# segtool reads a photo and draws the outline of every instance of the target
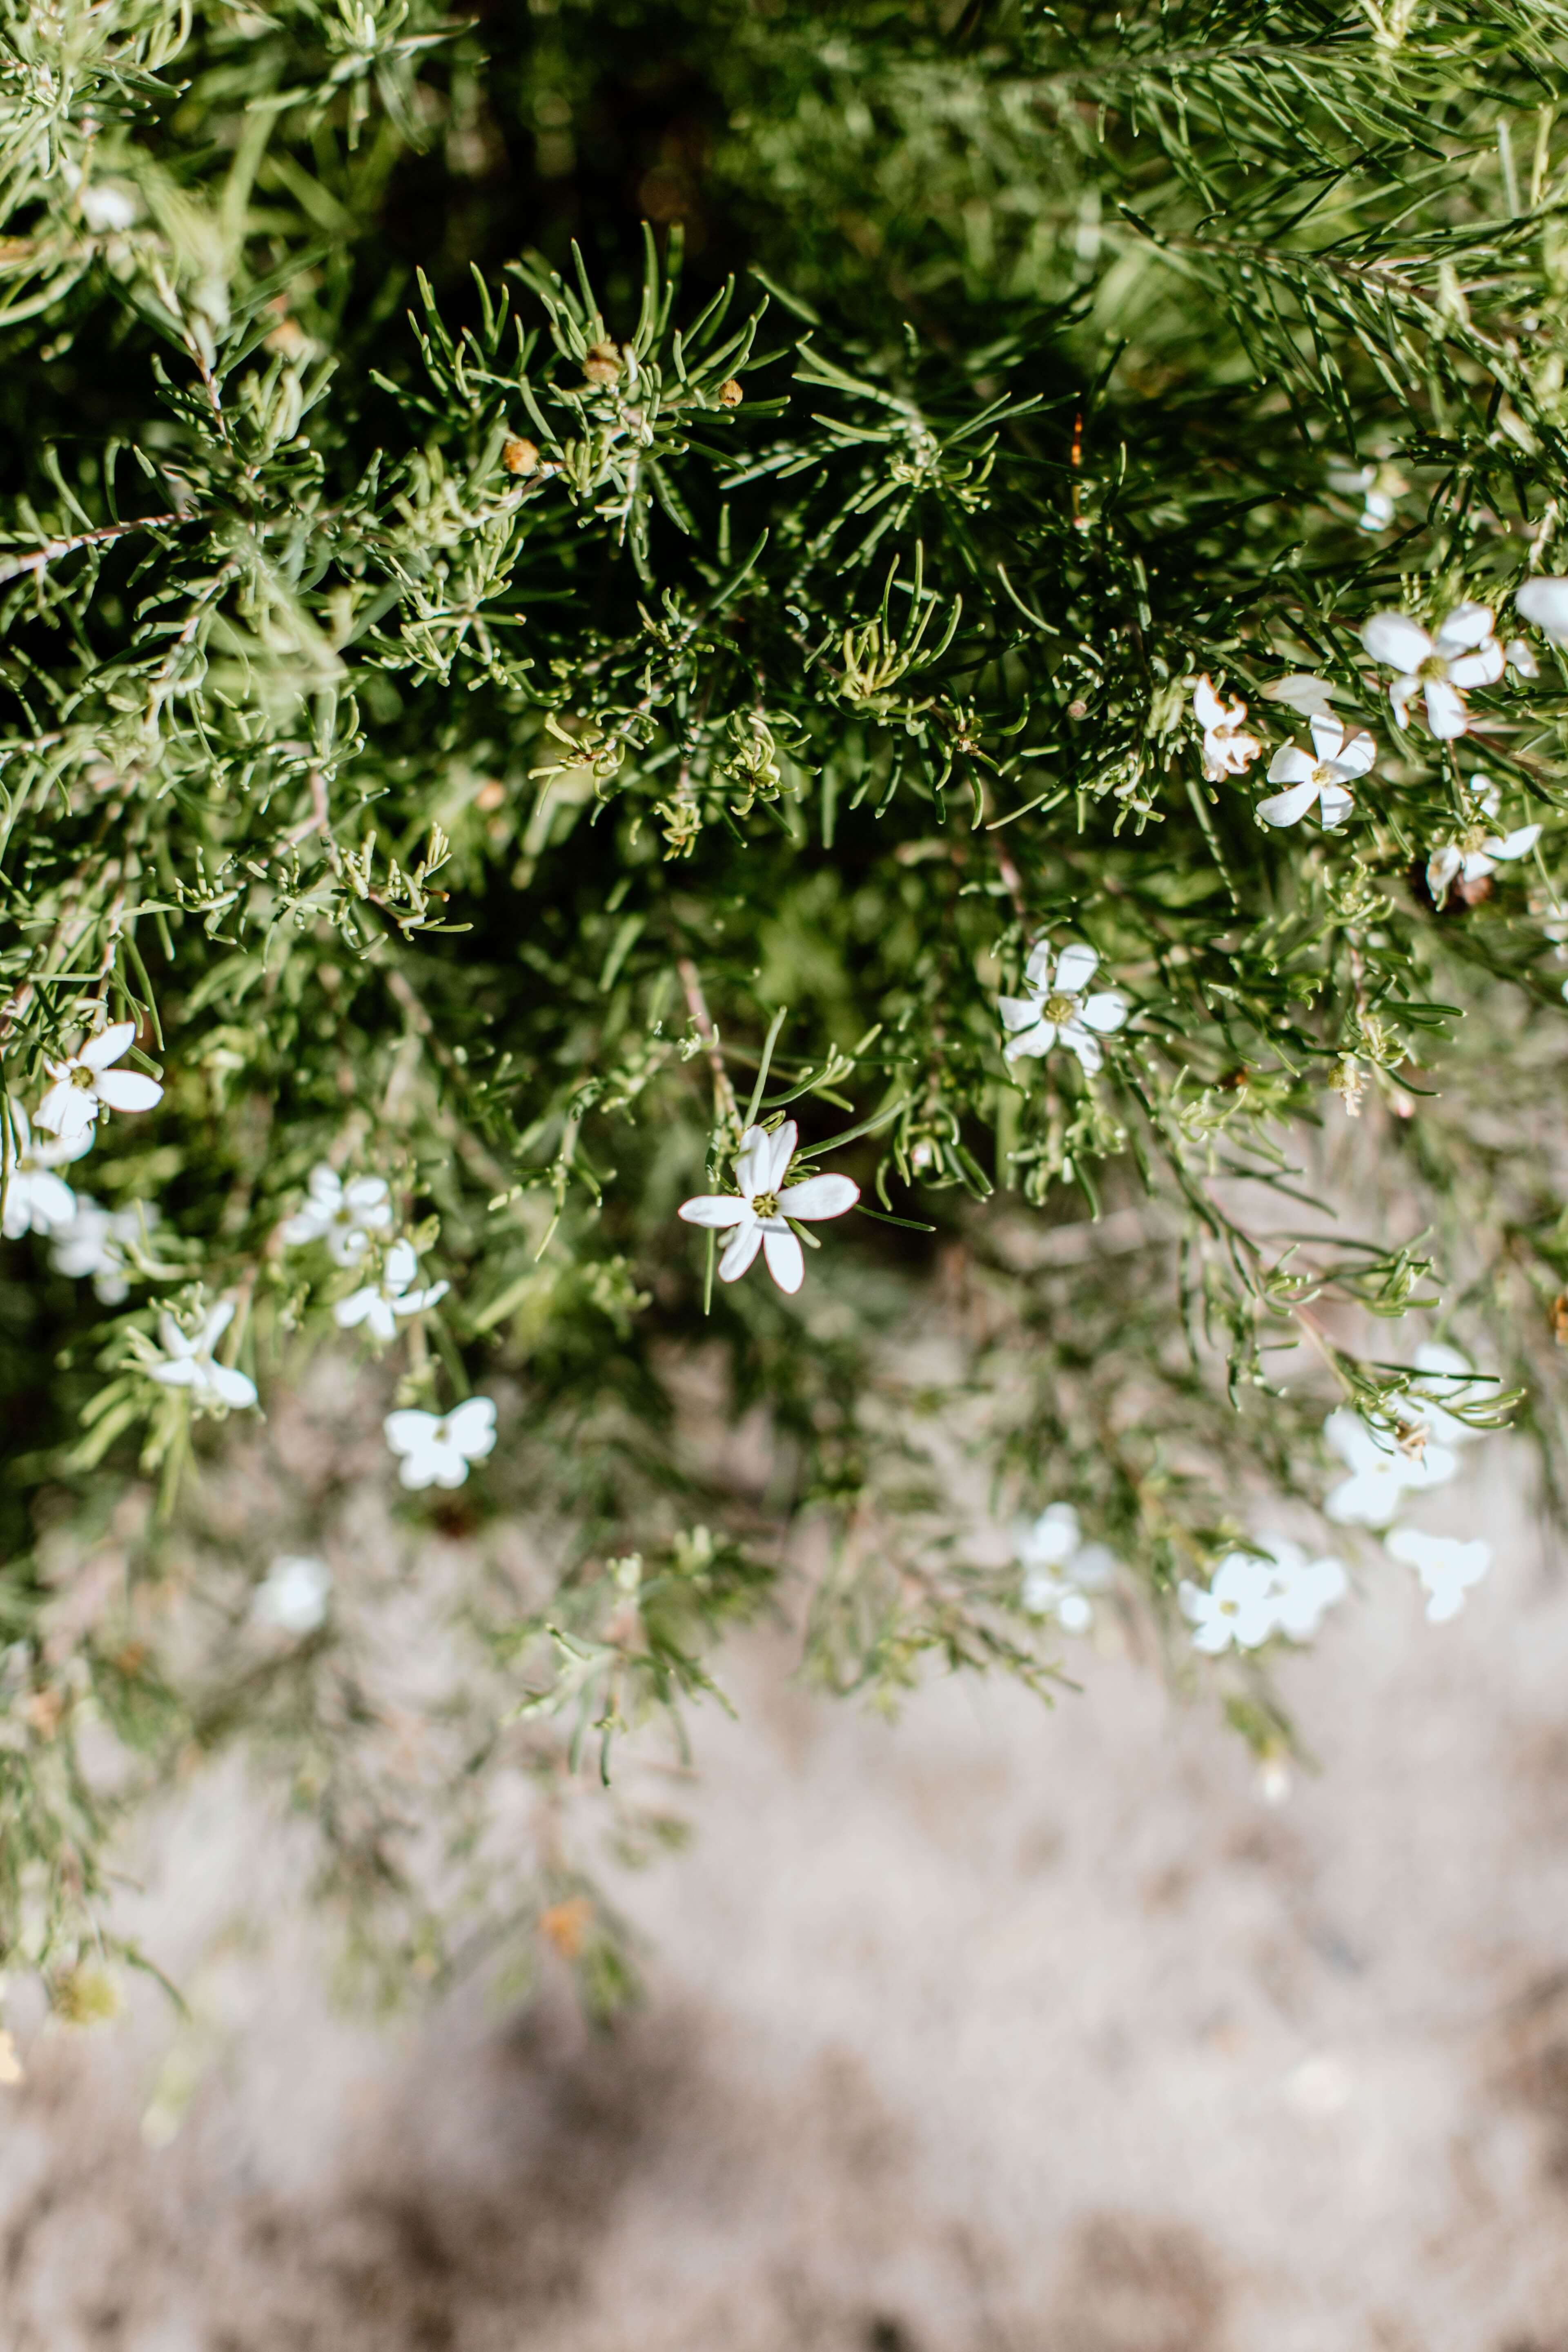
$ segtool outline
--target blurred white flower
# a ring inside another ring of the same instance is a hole
[[[1507,664],[1522,678],[1531,681],[1540,676],[1539,666],[1531,649],[1526,641],[1521,638],[1508,640],[1505,651]]]
[[[399,1470],[400,1482],[409,1489],[422,1489],[433,1485],[453,1489],[466,1482],[470,1464],[489,1457],[495,1444],[495,1404],[489,1397],[472,1397],[444,1417],[410,1408],[388,1413],[383,1425],[391,1450],[401,1457]]]
[[[1464,794],[1470,820],[1458,837],[1435,848],[1426,866],[1426,878],[1435,904],[1441,909],[1456,879],[1471,882],[1490,875],[1498,863],[1515,861],[1530,855],[1543,830],[1539,823],[1527,825],[1501,836],[1488,829],[1488,820],[1495,818],[1502,802],[1499,786],[1482,772],[1473,774]]]
[[[46,1062],[46,1069],[52,1082],[34,1115],[35,1125],[56,1134],[65,1142],[76,1142],[89,1134],[102,1109],[132,1113],[150,1110],[162,1097],[163,1087],[147,1076],[113,1067],[132,1045],[137,1030],[134,1022],[124,1022],[108,1026],[87,1040],[79,1053],[61,1061]]]
[[[1262,689],[1264,698],[1285,706],[1307,718],[1328,716],[1336,690],[1325,681],[1310,674],[1294,673],[1271,682]]]
[[[140,210],[138,198],[132,189],[114,182],[92,182],[80,188],[79,202],[83,217],[89,230],[98,235],[125,231],[134,225]]]
[[[1396,498],[1406,485],[1387,467],[1367,463],[1359,467],[1331,468],[1327,476],[1328,487],[1345,497],[1362,497],[1363,503],[1357,528],[1368,532],[1376,532],[1387,528],[1394,518]]]
[[[1324,828],[1340,825],[1352,806],[1352,786],[1373,768],[1377,751],[1372,737],[1363,731],[1350,731],[1331,714],[1311,719],[1312,754],[1295,745],[1282,746],[1275,754],[1267,774],[1270,782],[1288,784],[1289,789],[1258,803],[1257,814],[1267,824],[1286,828],[1299,822],[1316,803]]]
[[[1490,1433],[1473,1426],[1444,1408],[1454,1402],[1484,1402],[1498,1396],[1498,1382],[1478,1374],[1467,1358],[1452,1347],[1437,1342],[1422,1342],[1415,1350],[1415,1368],[1428,1378],[1426,1383],[1398,1402],[1401,1412],[1413,1410],[1440,1445],[1450,1448],[1473,1443]]]
[[[1232,773],[1240,774],[1262,753],[1262,740],[1244,729],[1247,705],[1238,697],[1226,705],[1216,692],[1207,674],[1198,677],[1193,689],[1193,712],[1203,732],[1202,756],[1205,778],[1217,782]]]
[[[222,1299],[208,1311],[195,1334],[186,1335],[168,1309],[160,1315],[159,1334],[163,1357],[146,1365],[151,1377],[163,1385],[189,1389],[194,1404],[209,1411],[253,1406],[258,1402],[256,1386],[245,1373],[214,1360],[213,1350],[234,1317],[234,1302]]]
[[[1387,688],[1396,724],[1406,727],[1410,701],[1423,698],[1428,725],[1439,740],[1456,739],[1467,731],[1469,720],[1463,692],[1502,677],[1504,651],[1493,634],[1492,608],[1466,601],[1447,614],[1434,637],[1409,614],[1384,611],[1371,617],[1362,629],[1362,642],[1370,656],[1398,672]]]
[[[1315,1635],[1326,1610],[1345,1597],[1351,1588],[1343,1563],[1334,1556],[1309,1557],[1300,1546],[1286,1538],[1264,1537],[1261,1540],[1274,1569],[1269,1586],[1275,1628],[1300,1641]]]
[[[1333,1522],[1383,1528],[1392,1523],[1405,1493],[1424,1490],[1448,1481],[1458,1468],[1455,1454],[1445,1446],[1430,1442],[1412,1444],[1409,1450],[1375,1433],[1356,1412],[1342,1407],[1329,1415],[1324,1425],[1326,1437],[1352,1474],[1325,1498],[1324,1512]]]
[[[1085,1632],[1092,1622],[1092,1609],[1087,1594],[1109,1585],[1118,1563],[1108,1547],[1097,1542],[1084,1543],[1077,1512],[1069,1503],[1052,1504],[1035,1519],[1016,1521],[1014,1531],[1016,1556],[1024,1571],[1020,1596],[1023,1608],[1034,1615],[1054,1615],[1067,1632]]]
[[[1491,1547],[1484,1540],[1465,1541],[1402,1526],[1385,1538],[1385,1547],[1392,1557],[1415,1569],[1428,1597],[1426,1614],[1429,1622],[1441,1622],[1452,1618],[1463,1608],[1466,1591],[1485,1577],[1491,1564]]]
[[[16,1239],[30,1231],[46,1235],[68,1223],[76,1210],[76,1197],[70,1186],[55,1172],[58,1167],[79,1159],[92,1146],[92,1127],[71,1141],[48,1141],[33,1135],[23,1106],[14,1098],[5,1097],[3,1110],[10,1124],[10,1169],[0,1206],[0,1228],[6,1238]]]
[[[843,1175],[818,1172],[785,1187],[784,1181],[796,1150],[797,1123],[787,1120],[773,1134],[758,1125],[746,1129],[735,1163],[738,1195],[695,1196],[681,1204],[677,1213],[685,1222],[732,1234],[717,1267],[721,1280],[732,1283],[744,1275],[762,1248],[770,1275],[781,1289],[793,1295],[804,1280],[804,1253],[788,1220],[813,1222],[846,1214],[859,1200],[859,1187]]]
[[[1568,645],[1568,577],[1537,577],[1523,583],[1515,594],[1515,609],[1523,619],[1538,627],[1552,645]]]
[[[293,1248],[323,1240],[335,1262],[345,1266],[361,1257],[369,1246],[372,1234],[388,1230],[394,1220],[387,1182],[376,1176],[352,1177],[346,1184],[328,1164],[320,1163],[310,1171],[306,1204],[281,1226],[284,1244]]]
[[[1070,943],[1059,952],[1043,941],[1031,951],[1024,979],[1030,994],[1025,999],[999,998],[999,1010],[1008,1038],[1004,1049],[1006,1060],[1044,1055],[1059,1043],[1074,1053],[1088,1074],[1100,1069],[1103,1056],[1098,1035],[1118,1031],[1128,1018],[1125,999],[1112,990],[1084,995],[1099,962],[1098,950],[1082,943]]]
[[[1219,1654],[1233,1644],[1245,1650],[1260,1646],[1275,1629],[1274,1564],[1239,1550],[1226,1555],[1215,1570],[1207,1590],[1184,1579],[1179,1588],[1179,1604],[1194,1628],[1193,1646],[1208,1654]]]
[[[334,1321],[344,1329],[365,1324],[374,1338],[385,1344],[395,1337],[397,1318],[419,1313],[438,1302],[447,1293],[449,1286],[444,1279],[426,1288],[412,1289],[419,1270],[416,1253],[409,1241],[401,1238],[387,1250],[378,1281],[367,1285],[334,1304]]]
[[[111,1213],[89,1195],[78,1195],[72,1217],[54,1233],[49,1261],[56,1270],[76,1279],[91,1278],[95,1294],[103,1304],[117,1305],[128,1296],[127,1248],[145,1245],[159,1215],[155,1210],[139,1203]]]
[[[325,1622],[332,1582],[331,1573],[321,1560],[310,1556],[280,1555],[273,1559],[267,1575],[253,1593],[251,1614],[258,1623],[300,1637],[317,1630]]]

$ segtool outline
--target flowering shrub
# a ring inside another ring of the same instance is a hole
[[[1557,1480],[1568,1233],[1555,1141],[1568,930],[1558,894],[1568,602],[1562,10],[1222,7],[740,10],[544,4],[468,25],[416,0],[237,12],[213,0],[9,0],[0,40],[6,485],[0,512],[4,1381],[7,1469],[0,1954],[58,1971],[93,1932],[101,1819],[61,1759],[93,1709],[156,1769],[282,1685],[319,1694],[355,1639],[324,1474],[279,1537],[198,1541],[203,1486],[255,1455],[321,1350],[384,1441],[376,1478],[406,1530],[466,1528],[481,1580],[505,1514],[548,1531],[545,1590],[455,1611],[499,1675],[487,1759],[514,1722],[541,1790],[706,1690],[714,1638],[771,1590],[803,1520],[825,1547],[806,1644],[829,1685],[897,1689],[931,1656],[1051,1683],[1065,1644],[1141,1611],[1268,1759],[1290,1739],[1258,1664],[1400,1560],[1451,1617],[1487,1559],[1403,1523],[1477,1433],[1518,1418]],[[723,1362],[721,1420],[763,1407],[773,1468],[754,1493],[693,1465],[671,1432],[682,1368]],[[356,1901],[400,1889],[404,1963],[446,1948],[447,1915],[406,1853],[349,1834],[369,1806],[324,1805],[324,1836]],[[173,1590],[247,1582],[199,1670],[162,1632]],[[278,1730],[319,1776],[349,1771],[362,1712]],[[1288,1501],[1343,1528],[1345,1559],[1257,1529]],[[605,1922],[583,1944],[605,1999],[622,1980]]]

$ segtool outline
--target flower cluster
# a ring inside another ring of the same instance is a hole
[[[1233,1550],[1221,1560],[1206,1589],[1187,1579],[1179,1585],[1179,1604],[1193,1627],[1193,1646],[1215,1656],[1232,1647],[1255,1650],[1278,1633],[1298,1641],[1309,1640],[1317,1631],[1326,1610],[1346,1595],[1350,1585],[1344,1566],[1335,1556],[1310,1557],[1288,1538],[1261,1538],[1255,1550]]]
[[[1094,1615],[1089,1595],[1104,1590],[1111,1581],[1119,1566],[1114,1554],[1104,1544],[1084,1541],[1078,1513],[1071,1504],[1055,1503],[1032,1520],[1019,1520],[1014,1529],[1016,1559],[1024,1571],[1020,1588],[1020,1605],[1031,1615],[1054,1617],[1065,1631],[1076,1633],[1089,1630]]]

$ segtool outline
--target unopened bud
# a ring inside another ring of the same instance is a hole
[[[608,385],[617,381],[622,372],[622,358],[613,343],[602,342],[590,348],[584,362],[584,373],[589,383],[597,385]]]
[[[534,474],[540,466],[540,450],[530,438],[510,435],[502,445],[501,458],[505,470],[515,476],[527,477]]]
[[[719,387],[717,396],[721,404],[728,409],[738,406],[743,399],[742,388],[737,380],[731,378],[724,381]]]

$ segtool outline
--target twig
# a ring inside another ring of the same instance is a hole
[[[169,512],[105,526],[70,538],[53,541],[30,553],[0,555],[0,585],[30,572],[36,575],[42,572],[48,564],[85,547],[106,544],[134,531],[178,525],[194,518]]]
[[[703,1044],[713,1077],[716,1127],[739,1134],[741,1125],[737,1102],[722,1057],[722,1050],[709,1013],[697,968],[689,958],[679,958],[677,965],[690,1016]]]

